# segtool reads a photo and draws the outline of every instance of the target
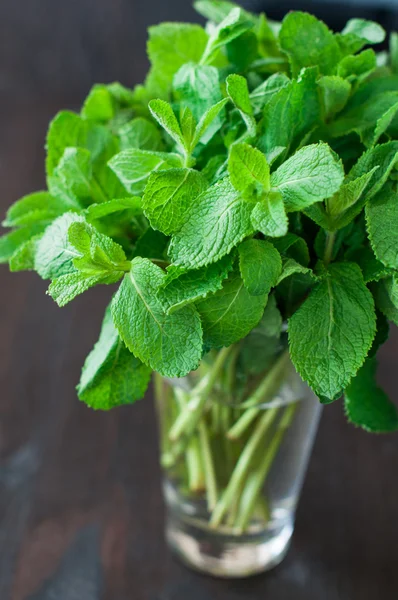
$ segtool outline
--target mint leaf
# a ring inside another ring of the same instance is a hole
[[[374,51],[370,49],[367,49],[359,54],[347,56],[340,61],[337,68],[337,72],[338,76],[353,82],[358,79],[360,81],[372,72],[376,67],[376,55]]]
[[[282,261],[279,253],[272,244],[263,240],[251,239],[242,243],[239,247],[239,262],[241,275],[245,286],[251,295],[258,296],[268,294],[277,283],[282,271]]]
[[[101,122],[109,122],[115,115],[115,104],[111,94],[106,85],[94,85],[84,103],[81,113],[81,115],[84,119]]]
[[[375,299],[376,305],[383,314],[391,321],[398,326],[398,310],[390,296],[392,281],[387,279],[383,279],[373,286],[372,289]]]
[[[284,147],[289,151],[295,150],[305,135],[309,133],[320,122],[321,114],[321,107],[318,82],[318,68],[310,68],[302,72],[297,80],[292,81],[274,94],[264,108],[264,116],[262,126],[262,132],[257,146],[268,155],[277,147]]]
[[[374,167],[378,167],[377,171],[373,171],[373,175],[370,180],[366,189],[366,195],[368,199],[374,196],[384,185],[398,160],[398,142],[392,141],[387,143],[378,145],[364,153],[348,174],[347,179],[348,182],[360,177],[365,174],[369,173]]]
[[[250,217],[253,206],[251,202],[241,199],[239,194],[233,187],[230,181],[226,178],[212,186],[197,198],[191,209],[186,222],[177,234],[173,235],[169,250],[170,255],[175,264],[192,268],[198,268],[220,259],[247,236],[253,233]]]
[[[219,49],[238,37],[253,27],[253,22],[247,19],[247,14],[243,13],[241,8],[237,7],[231,10],[228,14],[214,29],[211,33],[205,50],[201,59],[201,64],[208,64],[214,59]]]
[[[45,229],[45,225],[39,224],[27,226],[12,231],[0,237],[0,264],[8,262],[17,251],[20,248],[33,237],[41,233]]]
[[[214,67],[206,65],[196,65],[191,63],[183,65],[174,77],[173,84],[174,95],[181,107],[190,109],[197,123],[207,111],[223,99],[221,93],[218,69]],[[222,123],[222,119],[215,117],[208,129],[202,143],[207,143],[221,127]]]
[[[236,189],[242,192],[255,191],[258,186],[268,192],[270,185],[270,170],[266,159],[263,153],[257,149],[245,143],[237,143],[232,145],[229,155],[228,164],[228,168],[231,182]]]
[[[122,126],[118,133],[120,140],[120,150],[126,150],[130,148],[136,148],[149,151],[162,151],[164,146],[160,132],[156,126],[150,121],[142,117],[138,117]]]
[[[266,105],[277,92],[284,87],[285,87],[290,83],[290,79],[283,73],[276,73],[272,75],[258,86],[250,93],[250,100],[254,114],[259,115]]]
[[[236,3],[223,0],[199,0],[194,2],[194,6],[195,10],[203,16],[217,24],[224,20],[229,14],[233,9],[239,7]],[[242,13],[247,17],[254,18],[254,16],[241,9]]]
[[[159,97],[167,99],[171,88],[173,77],[182,65],[191,61],[195,63],[199,62],[207,45],[208,36],[202,27],[193,24],[173,23],[164,23],[149,28],[149,39],[147,47],[148,55],[152,66],[145,84],[151,97]]]
[[[70,242],[68,236],[69,227],[74,223],[79,222],[83,222],[83,218],[77,214],[68,212],[59,217],[50,225],[46,229],[42,237],[37,244],[35,259],[35,269],[43,279],[53,279],[65,274],[75,271],[72,261],[75,258],[79,258],[81,255],[73,246]]]
[[[352,179],[342,186],[332,197],[327,200],[328,212],[331,217],[337,217],[346,211],[358,202],[373,175],[378,168],[379,167],[375,167],[368,173],[366,173],[356,179]]]
[[[344,171],[340,160],[331,150],[327,144],[321,143],[307,146],[298,151],[289,159],[283,163],[271,177],[272,186],[277,187],[282,194],[287,212],[301,210],[312,204],[330,196],[338,190],[344,179]]]
[[[50,285],[47,292],[53,299],[57,303],[59,307],[63,307],[75,298],[97,284],[102,283],[101,276],[97,275],[88,276],[78,271],[63,275],[53,281]],[[122,275],[122,273],[113,281],[109,281],[106,283],[116,283]]]
[[[130,197],[128,198],[115,199],[99,204],[93,204],[88,207],[85,212],[86,219],[89,221],[97,220],[112,214],[123,211],[128,211],[132,215],[138,215],[142,214],[142,202],[140,197]]]
[[[345,49],[347,49],[349,54],[353,54],[362,49],[365,45],[382,43],[386,36],[385,30],[378,24],[372,21],[356,18],[349,20],[342,32],[342,44]]]
[[[170,169],[166,171],[153,172],[149,178],[142,201],[143,210],[150,222],[152,227],[159,230],[168,235],[177,232],[185,223],[190,210],[198,197],[208,186],[207,182],[201,173],[192,169]]]
[[[287,15],[283,21],[281,30],[279,34],[279,40],[282,50],[288,55],[291,66],[293,76],[297,77],[301,69],[305,67],[318,66],[322,75],[332,75],[341,57],[340,49],[335,37],[325,24],[308,13],[298,12],[292,12]]]
[[[336,397],[344,390],[363,363],[372,344],[376,331],[376,320],[373,299],[363,280],[359,267],[352,263],[338,263],[330,265],[326,278],[317,285],[301,306],[289,320],[289,339],[291,359],[303,379],[307,381],[317,395],[332,399]]]
[[[181,165],[177,155],[172,154],[134,149],[125,150],[115,155],[109,162],[109,166],[119,179],[129,193],[134,195],[142,193],[149,177],[152,172],[155,171]]]
[[[347,252],[346,256],[348,260],[355,262],[359,265],[362,271],[364,279],[366,283],[376,281],[388,277],[392,274],[392,270],[387,267],[376,258],[371,248],[367,246],[361,246],[354,250]]]
[[[91,202],[102,202],[108,199],[94,178],[90,151],[82,148],[67,148],[62,156],[58,165],[54,171],[54,174],[71,193],[83,204],[87,204]]]
[[[2,224],[5,227],[18,227],[40,223],[48,224],[54,219],[71,208],[51,196],[48,192],[43,191],[30,194],[17,201],[8,209],[6,217]]]
[[[35,235],[23,243],[16,249],[12,255],[9,260],[9,266],[11,272],[16,272],[28,270],[34,270],[34,266],[36,250],[38,242],[41,239],[42,233]],[[0,247],[1,245],[1,237],[0,239]]]
[[[185,271],[178,267],[171,266],[165,279],[161,287],[158,295],[162,305],[169,315],[187,305],[211,294],[222,288],[223,281],[226,279],[233,266],[233,257],[227,255],[219,261],[210,265],[194,270]]]
[[[141,360],[166,377],[180,377],[197,368],[202,354],[202,330],[198,314],[192,306],[186,306],[174,314],[168,315],[164,311],[160,301],[157,297],[158,289],[164,283],[165,275],[161,269],[146,259],[136,258],[132,261],[130,273],[126,274],[124,279],[112,302],[112,311],[114,322],[122,339],[130,350]]]
[[[392,185],[384,188],[367,203],[366,208],[366,219],[369,238],[374,252],[377,258],[385,265],[398,270],[398,195]]]
[[[160,99],[156,99],[149,102],[149,108],[152,115],[171,137],[182,150],[187,147],[179,124],[172,108],[168,102]]]
[[[205,112],[200,119],[195,131],[191,146],[193,148],[200,142],[207,143],[222,124],[222,111],[229,99],[223,99]],[[219,114],[221,118],[218,120]]]
[[[47,156],[46,161],[46,171],[48,176],[52,175],[60,160],[64,153],[66,148],[71,147],[85,147],[87,142],[87,126],[80,116],[72,112],[66,111],[59,112],[51,123],[48,131],[46,143]]]
[[[236,74],[232,74],[227,77],[226,86],[227,93],[236,107],[239,111],[246,125],[249,137],[255,137],[256,133],[256,122],[253,115],[253,110],[250,99],[247,81],[244,77]]]
[[[283,237],[276,240],[273,240],[273,244],[278,250],[281,254],[294,259],[305,266],[309,264],[310,260],[310,256],[309,251],[307,244],[304,239],[297,235],[292,233],[289,233]]]
[[[277,285],[289,277],[295,274],[310,275],[316,279],[315,275],[312,272],[308,267],[305,267],[294,259],[287,257],[282,257],[282,271],[277,281]]]
[[[345,391],[345,410],[348,420],[355,425],[359,426],[367,431],[377,433],[383,433],[392,432],[398,430],[398,412],[396,407],[389,399],[385,392],[377,385],[376,380],[377,362],[375,358],[367,360]]]
[[[342,110],[345,106],[349,98],[351,91],[351,87],[350,83],[341,77],[337,76],[323,76],[318,82],[322,92],[325,119],[329,119]]]
[[[151,373],[151,369],[144,365],[131,353],[127,349],[121,340],[113,324],[110,310],[107,310],[103,323],[99,340],[85,361],[80,381],[77,389],[79,398],[92,408],[99,410],[108,410],[116,406],[130,404],[143,397],[149,383]]]
[[[288,228],[288,219],[286,213],[282,195],[281,193],[275,190],[271,190],[269,193],[264,195],[261,201],[256,204],[251,215],[251,221],[254,228],[267,236],[274,237],[278,237],[286,235]]]
[[[257,325],[261,318],[268,299],[268,294],[252,296],[244,285],[243,280],[236,274],[232,274],[219,291],[196,304],[198,310],[202,320],[205,343],[211,347],[217,347],[228,346],[243,338]]]

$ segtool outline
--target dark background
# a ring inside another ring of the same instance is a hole
[[[106,414],[93,413],[77,401],[74,389],[85,356],[97,338],[101,315],[110,294],[107,288],[91,290],[61,311],[45,294],[46,285],[33,274],[9,274],[5,266],[0,272],[0,600],[258,600],[391,600],[397,597],[398,579],[398,436],[372,436],[346,425],[339,402],[325,409],[298,512],[296,531],[291,550],[285,562],[271,573],[245,582],[222,582],[190,573],[172,558],[162,538],[163,516],[154,414],[150,397],[133,407]],[[44,187],[44,141],[48,120],[61,108],[78,108],[92,83],[119,80],[128,86],[143,80],[148,66],[145,54],[146,26],[162,20],[197,20],[188,0],[0,0],[0,212],[24,194]],[[337,29],[351,16],[375,17],[389,28],[398,27],[398,15],[390,9],[398,3],[376,0],[375,9],[355,3],[290,2],[288,6],[269,0],[267,14],[277,19],[289,8],[310,9]],[[395,331],[381,355],[380,380],[398,403],[396,384],[398,337]],[[247,8],[260,9],[261,2],[245,2]]]

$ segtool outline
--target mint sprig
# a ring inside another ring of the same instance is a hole
[[[119,284],[106,315],[99,341],[86,362],[78,392],[81,399],[94,408],[106,409],[136,400],[144,394],[152,369],[165,377],[181,377],[196,369],[205,353],[240,343],[231,352],[242,381],[269,368],[269,359],[281,342],[283,322],[287,322],[291,357],[296,369],[325,403],[345,394],[348,419],[370,431],[390,431],[398,428],[395,411],[374,382],[375,353],[387,335],[386,318],[398,324],[398,187],[398,120],[397,33],[391,36],[390,53],[380,68],[374,46],[384,40],[385,33],[377,23],[353,18],[342,31],[335,33],[311,14],[291,11],[279,25],[224,0],[199,0],[194,7],[211,22],[206,26],[166,22],[149,29],[148,53],[152,65],[145,83],[131,90],[117,83],[95,85],[78,114],[63,110],[51,122],[46,141],[47,190],[24,197],[10,208],[2,225],[12,229],[0,239],[0,261],[9,263],[12,271],[33,270],[50,282],[49,293],[61,307],[94,285]]]

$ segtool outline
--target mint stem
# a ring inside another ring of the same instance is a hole
[[[336,232],[332,232],[328,231],[326,234],[326,241],[324,257],[324,261],[327,266],[331,261],[333,256],[333,250],[336,236]]]

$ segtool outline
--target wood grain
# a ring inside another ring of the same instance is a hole
[[[325,409],[297,516],[297,526],[291,551],[283,564],[272,573],[243,582],[221,582],[189,572],[171,557],[163,539],[163,509],[157,453],[156,425],[150,396],[132,408],[125,408],[106,414],[92,412],[77,401],[74,388],[84,358],[97,337],[102,312],[109,299],[109,289],[91,290],[61,311],[45,294],[46,285],[33,274],[11,274],[2,267],[0,280],[0,600],[255,600],[387,600],[395,598],[398,584],[397,560],[398,436],[371,436],[346,425],[339,403]],[[77,106],[92,82],[119,79],[128,84],[141,79],[147,67],[144,51],[144,29],[150,21],[191,18],[193,14],[186,0],[134,2],[128,0],[63,2],[51,0],[3,0],[0,6],[0,191],[0,210],[25,193],[44,187],[44,140],[47,122],[59,108]],[[380,379],[398,403],[396,380],[398,338],[396,331],[381,355]]]

